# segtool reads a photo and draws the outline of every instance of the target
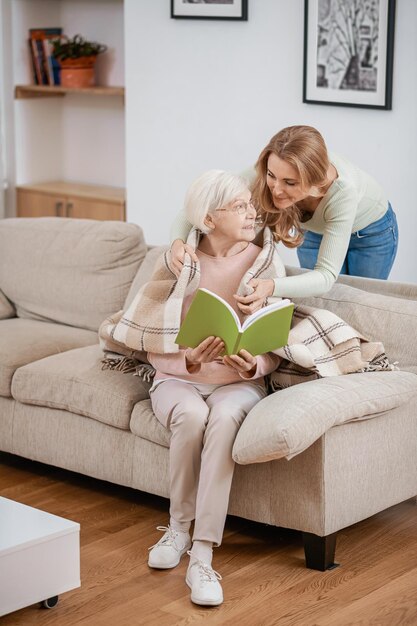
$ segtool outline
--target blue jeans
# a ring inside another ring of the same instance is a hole
[[[398,226],[394,211],[389,202],[387,211],[383,217],[361,230],[352,233],[348,249],[340,274],[382,279],[387,279],[395,259],[398,246]],[[320,244],[323,236],[309,231],[305,233],[303,244],[296,250],[301,268],[314,269],[317,259]]]

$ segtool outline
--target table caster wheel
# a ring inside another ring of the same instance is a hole
[[[58,601],[58,596],[54,596],[41,602],[41,606],[46,609],[50,609],[55,607],[57,605]]]

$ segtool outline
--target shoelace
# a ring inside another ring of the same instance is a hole
[[[176,545],[176,539],[179,535],[178,531],[176,531],[169,526],[167,527],[163,526],[159,526],[155,528],[167,534],[167,536],[163,536],[159,541],[147,550],[152,550],[154,547],[163,545],[168,546],[173,545],[177,550],[181,549]]]
[[[187,553],[194,561],[191,566],[192,567],[197,564],[201,582],[216,582],[216,580],[222,580],[222,576],[209,565],[194,556],[191,551],[187,551]]]

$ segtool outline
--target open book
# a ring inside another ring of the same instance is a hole
[[[225,355],[237,354],[241,349],[245,349],[255,356],[281,347],[287,343],[294,308],[294,304],[287,299],[278,301],[263,308],[248,316],[242,325],[235,310],[222,298],[209,290],[202,288],[197,291],[177,336],[175,342],[180,345],[194,348],[209,336],[216,336],[222,338],[225,344]]]

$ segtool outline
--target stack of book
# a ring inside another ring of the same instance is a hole
[[[63,28],[57,27],[51,27],[49,28],[35,28],[29,29],[29,37],[28,41],[29,45],[31,65],[32,69],[34,84],[45,85],[60,85],[60,67],[59,63],[52,55],[52,40],[61,36]]]

